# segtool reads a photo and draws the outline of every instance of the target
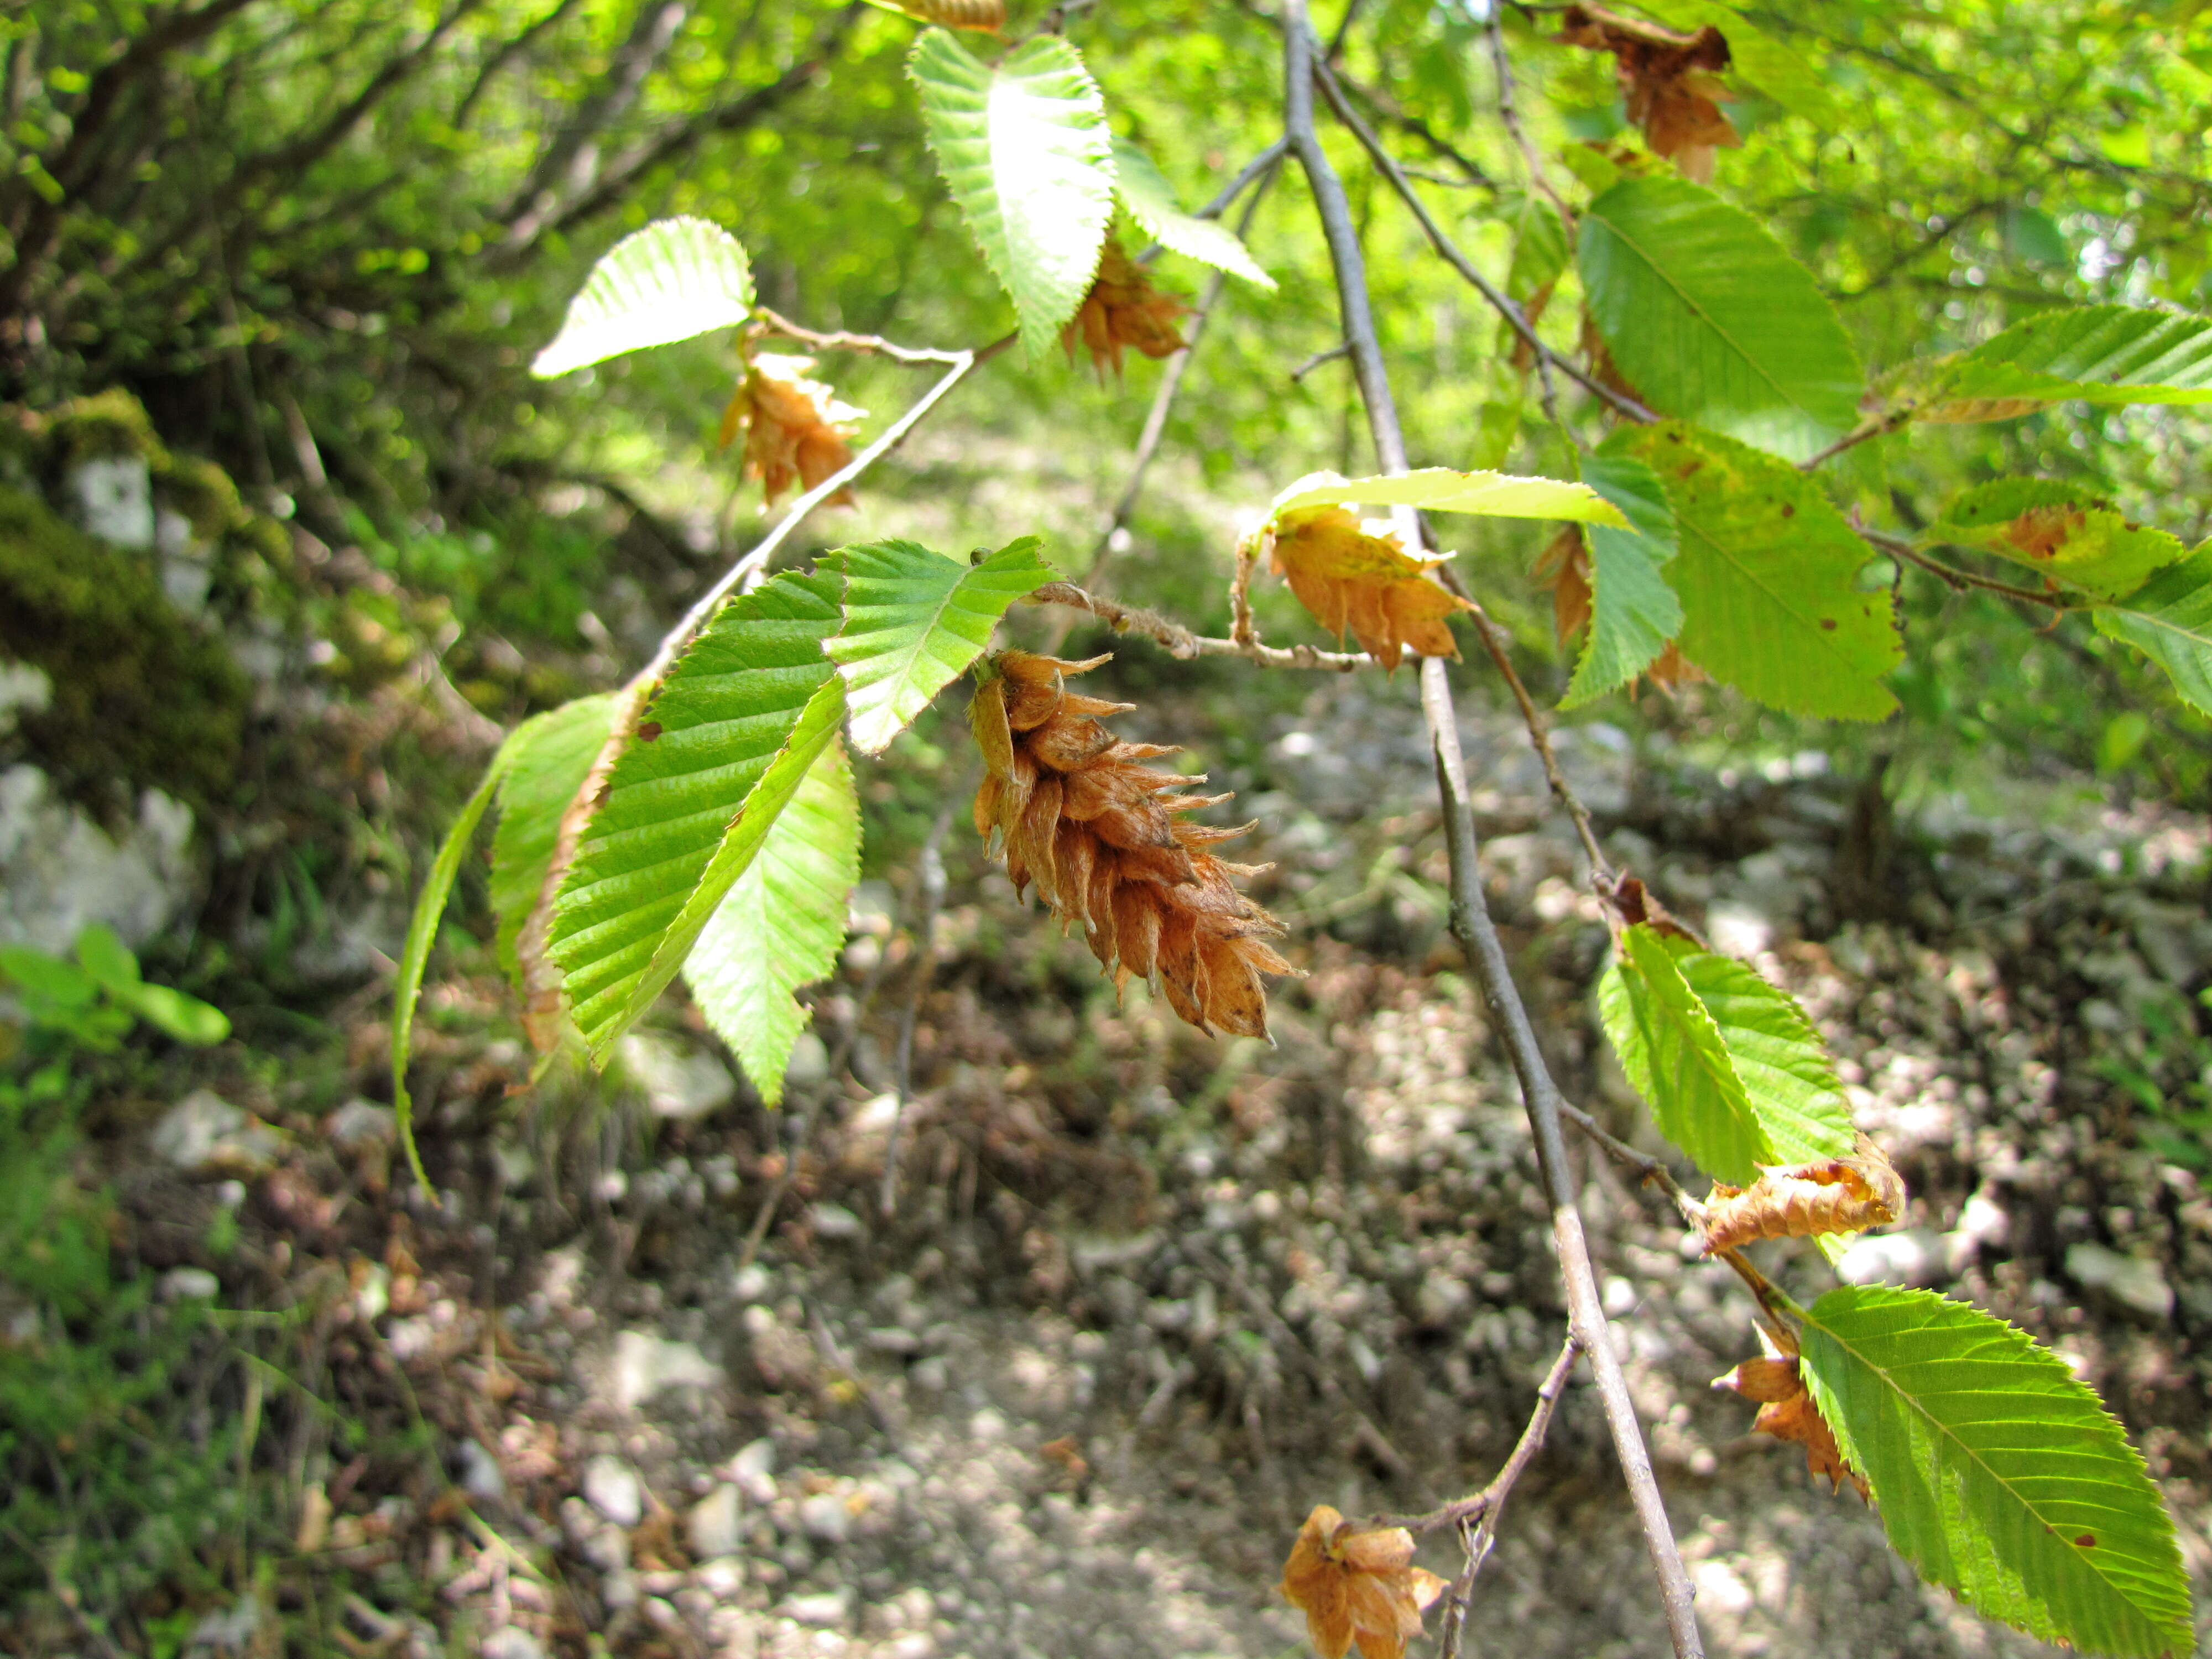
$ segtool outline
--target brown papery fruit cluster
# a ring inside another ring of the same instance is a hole
[[[1146,269],[1129,258],[1116,240],[1110,237],[1103,244],[1097,273],[1080,307],[1061,332],[1062,346],[1072,361],[1079,338],[1102,375],[1109,362],[1117,376],[1121,373],[1123,349],[1133,349],[1155,360],[1168,357],[1184,345],[1178,320],[1190,307],[1180,296],[1155,289]]]
[[[1007,872],[1019,892],[1032,884],[1062,922],[1081,924],[1092,951],[1121,986],[1133,975],[1156,982],[1178,1016],[1202,1030],[1267,1037],[1267,1005],[1261,975],[1297,972],[1266,940],[1284,932],[1275,919],[1232,886],[1231,877],[1255,875],[1263,867],[1227,863],[1206,849],[1249,830],[1197,825],[1181,815],[1231,799],[1176,793],[1197,779],[1143,763],[1177,751],[1175,747],[1121,742],[1099,720],[1135,707],[1069,692],[1064,680],[1109,661],[1109,655],[1077,662],[1012,650],[998,655],[970,706],[971,724],[988,769],[974,805],[978,834],[1002,838]]]
[[[1416,1546],[1406,1528],[1358,1530],[1331,1506],[1316,1505],[1298,1534],[1280,1583],[1281,1594],[1307,1616],[1310,1637],[1322,1659],[1340,1659],[1356,1642],[1363,1659],[1401,1659],[1408,1640],[1422,1634],[1422,1612],[1446,1589],[1446,1580],[1412,1564]]]
[[[720,441],[726,448],[742,428],[745,437],[744,473],[763,482],[765,501],[770,506],[795,478],[810,490],[842,468],[852,459],[848,442],[866,412],[837,401],[830,386],[807,377],[814,362],[804,356],[761,353],[752,357],[744,379],[724,414]],[[827,504],[851,507],[854,499],[849,489],[837,491]]]

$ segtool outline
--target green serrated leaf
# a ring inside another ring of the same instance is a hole
[[[497,817],[489,894],[497,923],[496,948],[503,969],[520,988],[521,971],[517,952],[518,939],[541,894],[564,816],[606,740],[616,701],[611,693],[577,699],[526,720],[507,739],[508,763],[496,793]]]
[[[2087,592],[2111,598],[2133,592],[2154,571],[2180,559],[2185,550],[2178,538],[2155,528],[2132,524],[2076,487],[2047,479],[1999,479],[1970,489],[1947,507],[1942,520],[1922,535],[1923,544],[1950,543],[1969,546],[2008,559]]]
[[[1995,404],[1987,419],[2027,412],[2011,406],[2078,398],[2099,404],[2192,404],[2212,402],[2212,318],[2106,304],[2058,311],[2021,321],[1956,359],[1928,400],[1931,405]]]
[[[1850,341],[1812,277],[1756,220],[1710,191],[1677,177],[1656,174],[1623,179],[1591,203],[1582,222],[1577,255],[1590,313],[1618,367],[1651,406],[1794,460],[1807,459],[1856,423],[1864,375]]]
[[[1814,1399],[1849,1462],[1866,1477],[1891,1543],[1927,1578],[1950,1589],[1978,1612],[2042,1638],[2117,1659],[2176,1659],[2194,1650],[2191,1595],[2171,1520],[2140,1456],[2094,1395],[2025,1334],[1966,1304],[1921,1291],[1866,1285],[1828,1292],[1805,1315],[1801,1365]]]
[[[655,973],[663,987],[682,961],[681,951],[670,960],[662,947],[752,802],[810,714],[825,743],[836,718],[834,696],[825,720],[817,694],[835,693],[834,671],[821,646],[838,623],[840,581],[828,575],[787,572],[726,606],[675,665],[609,777],[606,795],[586,830],[556,895],[547,952],[563,972],[571,1016],[596,1054],[601,1054],[635,1017],[641,988]],[[711,903],[693,919],[693,937],[712,910]]]
[[[1632,528],[1591,525],[1587,532],[1590,554],[1591,620],[1579,661],[1560,707],[1577,708],[1625,684],[1650,665],[1680,630],[1683,620],[1680,602],[1662,572],[1677,552],[1677,533],[1672,510],[1657,475],[1642,461],[1624,453],[1600,452],[1582,459],[1583,481],[1619,509]]]
[[[1024,537],[969,566],[911,542],[894,540],[842,549],[823,562],[846,576],[843,626],[824,647],[844,678],[854,744],[863,753],[878,754],[950,683],[981,654],[999,620],[1015,599],[1055,577],[1036,556],[1039,538]]]
[[[793,1047],[809,1017],[791,993],[833,972],[846,932],[848,895],[859,877],[860,824],[851,768],[841,747],[833,743],[820,752],[747,868],[718,904],[685,960],[683,973],[709,1024],[727,1042],[767,1105],[779,1104]]]
[[[1114,142],[1115,188],[1125,209],[1143,230],[1168,251],[1194,259],[1273,292],[1278,284],[1256,263],[1241,240],[1224,225],[1183,213],[1165,177],[1144,151],[1118,137]]]
[[[2155,574],[2142,587],[2115,605],[2100,607],[2094,613],[2099,631],[2142,651],[2167,673],[2179,694],[2202,714],[2212,716],[2212,542],[2206,542],[2178,562]]]
[[[1034,362],[1048,351],[1091,284],[1112,212],[1115,178],[1112,143],[1099,90],[1073,46],[1056,36],[1037,36],[1018,47],[994,70],[988,68],[943,29],[932,28],[917,39],[908,69],[919,90],[928,139],[940,169],[990,267],[1014,302],[1025,351]]]
[[[705,219],[681,216],[654,222],[622,240],[599,261],[568,307],[561,331],[532,362],[532,372],[538,378],[552,378],[625,352],[678,342],[747,320],[754,302],[754,289],[745,251],[732,234]]]
[[[1333,473],[1314,474],[1294,483],[1276,497],[1271,510],[1275,516],[1316,506],[1362,504],[1407,505],[1434,511],[1526,519],[1558,520],[1627,526],[1619,509],[1583,483],[1431,467],[1403,474],[1344,479]]]
[[[1771,707],[1820,718],[1881,719],[1898,706],[1881,677],[1902,658],[1889,594],[1860,591],[1856,580],[1869,551],[1813,481],[1758,450],[1713,434],[1671,422],[1640,429],[1626,446],[1660,476],[1674,510],[1680,550],[1665,574],[1681,600],[1685,621],[1678,641],[1683,655],[1717,679]]]
[[[1601,981],[1598,994],[1601,1021],[1632,1083],[1650,1103],[1660,1129],[1710,1176],[1734,1185],[1748,1186],[1761,1165],[1795,1164],[1849,1154],[1855,1142],[1848,1109],[1821,1042],[1796,1001],[1745,965],[1639,924],[1623,934],[1621,952]]]

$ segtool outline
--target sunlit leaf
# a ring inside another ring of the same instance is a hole
[[[1649,666],[1681,629],[1684,617],[1680,600],[1662,573],[1676,554],[1677,535],[1673,512],[1657,476],[1644,462],[1625,453],[1601,452],[1583,459],[1583,482],[1618,508],[1631,527],[1592,524],[1586,530],[1589,551],[1590,623],[1587,639],[1561,708],[1577,708],[1625,684]]]
[[[754,304],[754,289],[745,251],[730,234],[702,218],[681,216],[654,222],[622,240],[599,261],[570,305],[559,335],[534,360],[531,372],[538,378],[551,378],[623,353],[678,342],[746,320]]]
[[[1125,140],[1114,141],[1115,188],[1125,209],[1142,229],[1169,251],[1194,259],[1271,291],[1277,283],[1256,263],[1241,240],[1224,225],[1182,212],[1167,180],[1146,153]]]

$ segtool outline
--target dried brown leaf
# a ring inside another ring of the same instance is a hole
[[[1862,1133],[1852,1156],[1796,1166],[1764,1169],[1753,1186],[1741,1189],[1717,1183],[1708,1206],[1705,1234],[1708,1252],[1735,1248],[1762,1239],[1856,1231],[1894,1222],[1904,1210],[1906,1195],[1902,1180],[1881,1151]]]
[[[1178,319],[1191,309],[1183,297],[1154,288],[1148,270],[1130,259],[1115,238],[1109,237],[1103,246],[1097,273],[1080,307],[1062,330],[1061,345],[1072,361],[1079,342],[1088,351],[1101,377],[1109,363],[1117,377],[1121,374],[1124,349],[1133,349],[1155,360],[1169,356],[1184,346]]]
[[[1411,1534],[1402,1527],[1358,1531],[1330,1505],[1317,1505],[1304,1522],[1284,1571],[1280,1588],[1285,1599],[1305,1613],[1311,1641],[1324,1659],[1340,1659],[1355,1642],[1364,1659],[1401,1659],[1407,1640],[1422,1633],[1422,1611],[1442,1593],[1445,1580],[1411,1564],[1415,1545]]]
[[[1740,146],[1741,140],[1715,101],[1722,89],[1715,74],[1729,67],[1732,55],[1723,33],[1709,24],[1686,34],[1657,24],[1622,16],[1593,5],[1574,4],[1562,12],[1560,42],[1613,55],[1629,121],[1642,130],[1653,153],[1674,160],[1685,176],[1702,184],[1711,182],[1717,148]]]
[[[1753,1424],[1753,1430],[1804,1447],[1810,1471],[1815,1477],[1827,1477],[1834,1492],[1847,1479],[1863,1499],[1869,1494],[1866,1480],[1846,1463],[1832,1431],[1804,1384],[1795,1357],[1749,1359],[1715,1382],[1714,1387],[1735,1392],[1761,1405]]]
[[[742,430],[745,439],[744,474],[762,482],[766,502],[770,505],[795,479],[810,490],[843,467],[852,459],[848,441],[866,412],[839,402],[828,385],[807,377],[811,358],[760,352],[751,358],[745,378],[722,416],[721,442],[726,447]],[[829,505],[853,506],[853,493],[847,488],[830,497]]]
[[[1447,620],[1454,612],[1474,609],[1430,578],[1442,560],[1425,560],[1409,555],[1387,520],[1362,521],[1343,506],[1298,508],[1279,515],[1262,537],[1273,566],[1320,625],[1342,638],[1348,632],[1387,670],[1395,670],[1407,648],[1426,656],[1456,658],[1458,654]]]

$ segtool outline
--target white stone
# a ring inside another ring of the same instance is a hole
[[[121,456],[84,460],[70,470],[64,483],[76,506],[78,521],[88,533],[118,546],[140,550],[154,547],[157,531],[149,462],[142,456]]]
[[[19,712],[42,713],[51,703],[52,682],[45,672],[32,665],[0,661],[0,737],[14,730]]]
[[[526,1629],[508,1624],[486,1634],[478,1644],[482,1659],[546,1659],[546,1652],[542,1644]]]
[[[849,1529],[849,1515],[843,1500],[833,1492],[822,1492],[805,1498],[798,1507],[800,1524],[808,1535],[819,1542],[834,1545],[844,1543]]]
[[[607,1520],[618,1527],[635,1527],[643,1516],[643,1486],[635,1470],[623,1460],[610,1454],[599,1454],[587,1461],[580,1483],[583,1498]]]
[[[844,1624],[847,1615],[847,1601],[843,1595],[836,1591],[794,1597],[785,1603],[781,1610],[785,1615],[798,1623],[816,1627],[830,1627]]]
[[[768,1504],[777,1496],[774,1475],[777,1455],[773,1441],[763,1437],[750,1443],[732,1457],[727,1467],[728,1478],[742,1490],[745,1497],[757,1504]]]
[[[1943,1239],[1929,1229],[1912,1229],[1899,1232],[1869,1235],[1850,1244],[1836,1265],[1837,1275],[1850,1285],[1884,1283],[1910,1286],[1934,1285],[1944,1277],[1947,1253]]]
[[[163,1274],[158,1283],[158,1294],[166,1301],[210,1300],[220,1294],[220,1281],[214,1273],[200,1268],[181,1266]]]
[[[702,1561],[738,1555],[744,1544],[742,1497],[737,1486],[722,1482],[690,1510],[687,1518],[687,1534],[694,1556]]]
[[[1774,926],[1765,914],[1744,903],[1717,902],[1707,908],[1706,933],[1716,952],[1740,958],[1753,957],[1766,950],[1772,941]]]
[[[2085,1288],[2096,1291],[2152,1320],[2162,1322],[2171,1317],[2175,1293],[2157,1264],[2144,1259],[2129,1255],[2096,1243],[2085,1242],[2070,1246],[2066,1255],[2066,1271]]]
[[[46,772],[27,763],[0,769],[0,940],[26,944],[52,955],[65,955],[79,932],[90,924],[105,923],[133,948],[143,945],[172,921],[191,884],[192,866],[188,854],[194,822],[190,808],[155,789],[143,792],[137,822],[116,837],[54,791]]]
[[[627,1330],[618,1334],[615,1346],[611,1376],[613,1395],[624,1407],[634,1410],[665,1389],[675,1387],[715,1388],[724,1381],[724,1372],[690,1343],[662,1338],[646,1331]]]
[[[850,1210],[836,1204],[825,1201],[813,1205],[811,1213],[812,1229],[817,1237],[830,1239],[848,1239],[859,1237],[865,1229],[860,1218]]]
[[[242,1172],[257,1173],[271,1166],[281,1145],[273,1131],[207,1089],[195,1091],[172,1106],[155,1124],[149,1137],[153,1151],[169,1164],[189,1173]]]
[[[325,1132],[332,1146],[349,1150],[366,1145],[391,1145],[397,1139],[397,1121],[395,1110],[357,1097],[339,1107],[325,1122]]]
[[[204,1615],[193,1628],[186,1650],[212,1650],[217,1652],[244,1654],[253,1646],[263,1623],[263,1608],[258,1599],[250,1594],[241,1597],[230,1609],[216,1611]]]
[[[650,1109],[659,1117],[679,1120],[703,1117],[735,1098],[737,1083],[724,1063],[706,1049],[687,1046],[659,1032],[635,1030],[621,1038],[617,1048],[622,1065],[646,1096]]]
[[[504,1497],[507,1489],[503,1472],[497,1459],[481,1442],[471,1437],[459,1442],[456,1458],[461,1468],[461,1486],[465,1492],[480,1501],[492,1501]]]
[[[2004,1244],[2009,1231],[2009,1214],[1984,1188],[1972,1194],[1962,1208],[1958,1226],[1944,1237],[1947,1265],[1954,1276],[1964,1270],[1983,1249],[1999,1249]]]
[[[785,1074],[787,1090],[819,1087],[829,1079],[829,1059],[826,1048],[818,1035],[811,1031],[801,1031],[794,1041]]]

